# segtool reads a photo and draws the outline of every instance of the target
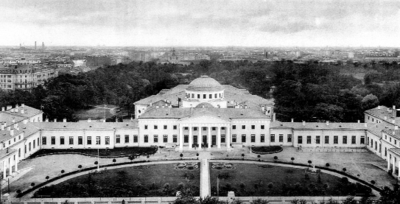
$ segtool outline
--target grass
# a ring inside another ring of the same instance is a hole
[[[358,184],[354,184],[349,182],[345,179],[322,173],[314,174],[307,172],[303,169],[267,165],[263,164],[258,165],[254,164],[235,164],[233,169],[229,170],[228,169],[216,170],[211,168],[211,185],[212,195],[217,195],[217,177],[219,174],[219,196],[226,196],[229,191],[234,191],[236,196],[322,196],[327,195],[336,196],[359,195],[371,192],[369,188]]]
[[[97,158],[98,154],[102,157],[125,157],[133,155],[139,156],[140,155],[151,155],[156,153],[157,151],[157,147],[127,147],[125,148],[103,149],[98,149],[100,150],[94,149],[42,149],[35,153],[36,154],[31,155],[31,158],[38,157],[51,154],[62,154],[71,153],[82,154],[92,156]]]
[[[194,196],[199,196],[200,174],[199,167],[192,170],[184,170],[176,169],[174,164],[158,164],[156,165],[146,165],[131,167],[121,168],[104,171],[100,173],[84,175],[69,180],[56,185],[42,188],[35,193],[34,197],[135,197],[170,196],[175,196],[177,191],[180,191],[186,189],[190,189]]]
[[[111,111],[113,108],[114,110],[118,107],[117,106],[111,105],[107,105],[106,108],[102,107],[102,105],[99,105],[99,106],[91,108],[92,109],[86,109],[77,111],[75,114],[79,120],[86,120],[89,118],[93,119],[94,120],[100,119],[104,119],[104,113],[106,118],[109,118],[115,115],[116,114],[115,111]]]

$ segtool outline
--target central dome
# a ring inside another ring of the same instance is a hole
[[[187,89],[189,91],[222,91],[223,89],[223,88],[219,82],[214,79],[209,77],[205,75],[202,76],[192,81],[189,85]]]

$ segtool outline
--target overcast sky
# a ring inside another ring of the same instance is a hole
[[[43,40],[46,45],[95,45],[118,46],[358,46],[387,46],[400,47],[400,0],[293,0],[289,1],[281,0],[128,0],[1,0],[0,7],[0,45],[32,45],[37,40],[39,45]]]

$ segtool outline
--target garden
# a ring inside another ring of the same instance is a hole
[[[189,191],[194,196],[199,196],[200,176],[199,164],[196,162],[191,162],[187,163],[149,165],[144,165],[107,170],[96,173],[92,173],[73,178],[58,184],[39,189],[33,196],[37,198],[46,197],[51,197],[55,198],[60,197],[147,197],[170,196],[176,196],[177,191]]]
[[[253,146],[255,147],[251,147],[251,151],[255,154],[263,155],[264,154],[272,154],[277,153],[282,151],[284,149],[280,146]]]
[[[275,166],[263,164],[241,164],[239,163],[223,165],[220,163],[212,163],[210,174],[212,196],[226,196],[229,191],[234,191],[236,196],[362,196],[371,194],[371,189],[358,183],[352,183],[345,177],[342,178],[319,172],[314,173],[306,170],[306,168],[295,168]]]

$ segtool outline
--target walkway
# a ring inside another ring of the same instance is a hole
[[[203,198],[208,196],[211,195],[210,180],[210,174],[209,163],[207,159],[203,159],[201,160],[200,179],[200,197],[202,197]]]

